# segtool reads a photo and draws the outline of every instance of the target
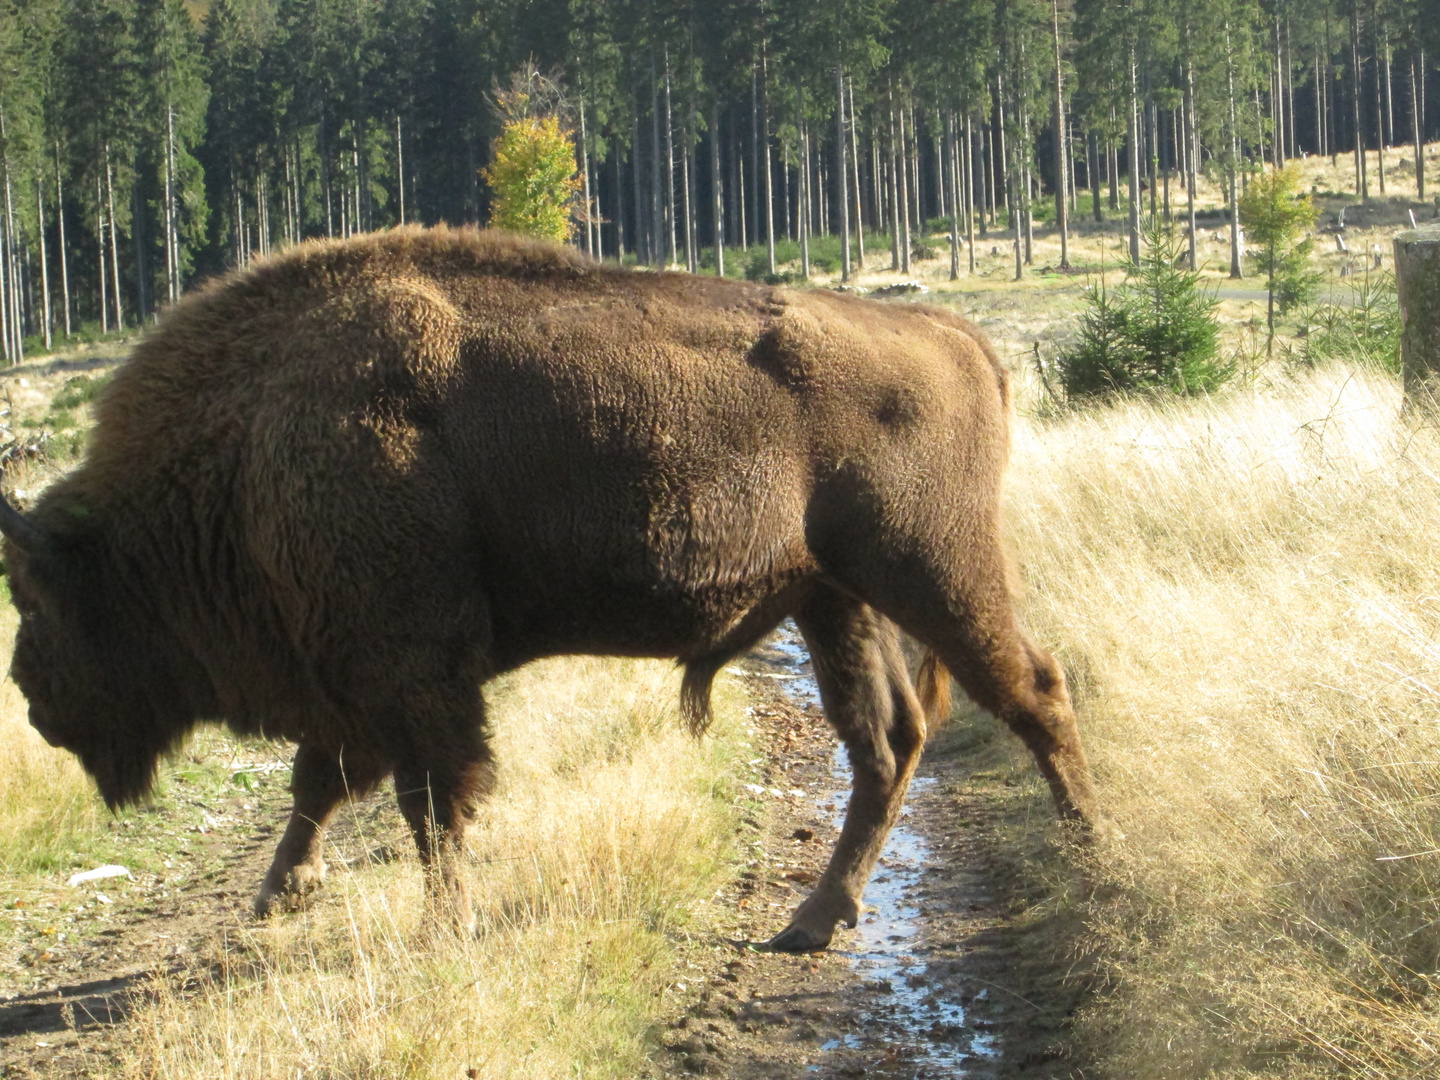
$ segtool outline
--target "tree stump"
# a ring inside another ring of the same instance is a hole
[[[1402,362],[1405,408],[1440,413],[1440,225],[1400,232],[1394,239],[1395,268],[1402,323]]]

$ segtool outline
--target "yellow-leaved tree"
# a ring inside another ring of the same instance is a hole
[[[519,117],[506,122],[494,144],[494,161],[481,172],[493,192],[490,220],[491,226],[558,241],[567,241],[575,230],[574,203],[581,186],[577,171],[575,144],[555,114],[541,117]]]

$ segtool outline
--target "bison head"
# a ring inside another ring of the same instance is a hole
[[[6,562],[13,600],[21,616],[10,674],[29,702],[30,723],[49,744],[73,751],[96,781],[105,802],[113,809],[144,797],[150,790],[160,755],[175,744],[190,725],[164,661],[164,649],[144,629],[143,616],[108,569],[101,548],[84,534],[62,535],[48,532],[20,514],[0,496],[0,529],[7,539]]]

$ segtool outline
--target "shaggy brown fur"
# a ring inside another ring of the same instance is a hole
[[[400,803],[440,890],[468,911],[453,857],[491,774],[480,688],[490,677],[542,656],[573,653],[676,657],[685,665],[684,702],[692,724],[703,726],[712,676],[792,614],[809,644],[827,712],[855,763],[855,792],[829,869],[775,947],[822,948],[838,922],[855,923],[864,884],[896,815],[925,737],[926,721],[897,644],[897,623],[931,649],[975,701],[1005,719],[1035,753],[1062,814],[1089,817],[1094,799],[1063,679],[1053,660],[1024,639],[1013,618],[998,530],[998,496],[1008,443],[1007,384],[993,352],[974,326],[944,311],[696,277],[601,268],[569,249],[474,230],[403,230],[341,242],[305,244],[185,299],[137,349],[105,394],[86,463],[46,492],[30,519],[3,515],[13,592],[22,620],[12,667],[39,732],[77,753],[112,806],[143,796],[161,755],[202,719],[297,741],[294,814],[256,904],[261,911],[318,883],[323,825],[343,798],[394,774]],[[938,708],[944,670],[931,663],[922,683]]]

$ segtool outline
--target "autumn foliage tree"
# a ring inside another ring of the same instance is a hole
[[[532,69],[514,76],[509,90],[496,90],[492,100],[504,123],[493,145],[493,161],[481,174],[493,190],[489,223],[494,227],[562,242],[570,239],[576,228],[576,200],[582,187],[572,133],[561,122],[564,103],[557,79],[547,78]]]

